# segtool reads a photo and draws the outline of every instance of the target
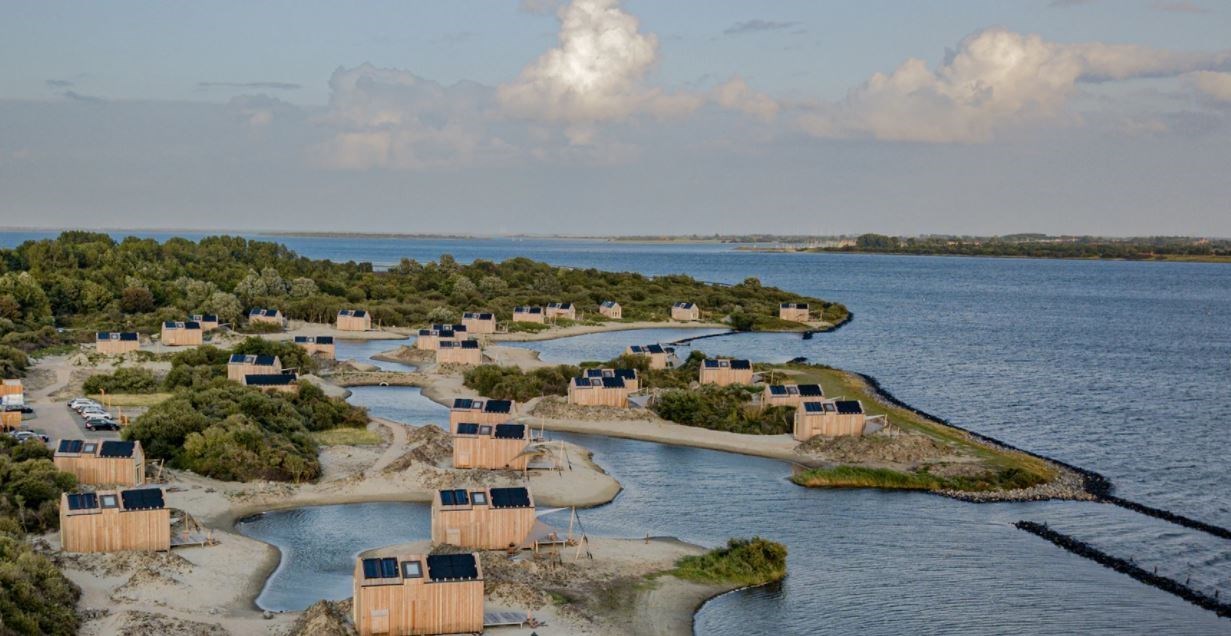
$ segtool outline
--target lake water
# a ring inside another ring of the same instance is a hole
[[[290,238],[283,241],[306,256],[391,264],[404,256],[426,261],[448,252],[463,261],[526,256],[561,265],[662,274],[683,272],[707,281],[734,282],[756,275],[763,283],[842,302],[857,316],[847,328],[806,341],[790,335],[762,334],[712,338],[694,344],[705,351],[776,361],[800,357],[874,375],[900,399],[961,425],[1105,474],[1124,497],[1224,526],[1231,526],[1231,492],[1225,487],[1231,461],[1231,267],[1206,264],[983,259],[739,252],[722,245],[667,245],[500,239],[476,241]],[[708,545],[757,532],[789,545],[790,577],[780,586],[733,593],[710,602],[698,615],[698,634],[837,633],[1228,633],[1231,622],[1070,554],[1010,526],[1017,519],[1041,520],[1106,550],[1204,590],[1231,594],[1231,543],[1110,506],[1072,503],[971,505],[920,494],[805,490],[789,485],[781,463],[700,450],[600,438],[578,438],[627,487],[615,502],[582,515],[589,531],[609,535],[671,534]],[[531,344],[550,360],[602,359],[654,335],[637,332]],[[444,420],[413,391],[383,388],[356,393],[355,401],[409,424]],[[27,237],[0,236],[0,245]]]

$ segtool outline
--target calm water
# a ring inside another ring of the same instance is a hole
[[[562,265],[662,274],[683,272],[711,282],[736,282],[752,275],[771,285],[843,302],[857,314],[852,325],[806,342],[788,335],[746,335],[702,340],[695,345],[707,351],[778,361],[798,356],[875,375],[899,398],[959,424],[1103,473],[1123,496],[1222,525],[1231,525],[1231,496],[1224,484],[1231,465],[1231,267],[1199,264],[1015,260],[736,252],[722,245],[650,245],[579,241],[433,241],[285,238],[305,256],[390,264],[404,256],[424,261],[449,252],[462,261],[527,256]],[[1231,592],[1231,544],[1108,506],[1062,503],[974,506],[922,495],[802,490],[785,483],[786,468],[776,462],[626,441],[589,438],[582,440],[627,488],[616,502],[582,517],[593,532],[615,535],[672,534],[707,544],[756,531],[789,544],[792,574],[782,586],[731,594],[709,603],[698,615],[698,633],[730,634],[871,632],[1054,633],[1227,633],[1231,623],[1010,528],[1020,517],[1047,522],[1101,548],[1225,596]],[[627,344],[645,342],[649,334],[635,332],[536,344],[544,358],[560,362],[611,357]],[[413,391],[380,388],[354,397],[379,412],[413,423],[441,420]],[[24,238],[0,235],[0,245]]]

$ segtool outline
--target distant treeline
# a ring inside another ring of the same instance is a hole
[[[620,301],[625,320],[667,320],[672,303],[685,300],[699,304],[706,320],[727,320],[737,329],[792,329],[800,326],[777,319],[779,302],[811,302],[814,314],[837,325],[849,316],[844,306],[764,286],[754,277],[734,285],[714,285],[682,275],[649,277],[639,274],[556,267],[526,258],[514,258],[498,263],[482,260],[463,265],[447,254],[430,263],[404,259],[386,271],[377,271],[370,262],[336,262],[303,258],[280,244],[227,236],[206,237],[197,242],[177,237],[163,242],[132,237],[117,241],[102,233],[69,231],[56,238],[26,242],[13,249],[0,249],[0,367],[6,376],[21,374],[27,365],[25,354],[59,344],[92,340],[92,330],[134,330],[143,333],[156,332],[161,321],[183,319],[190,313],[216,313],[224,323],[240,327],[250,307],[278,308],[289,318],[329,322],[341,308],[365,308],[380,325],[411,327],[431,322],[458,322],[465,310],[491,311],[502,321],[510,320],[514,306],[567,302],[576,303],[580,316],[595,317],[601,300]]]
[[[1111,238],[1084,236],[1065,236],[1057,237],[1038,234],[1021,234],[992,237],[898,237],[879,234],[864,234],[855,239],[854,244],[837,247],[814,248],[819,251],[860,252],[933,255],[993,256],[1047,258],[1090,258],[1144,260],[1167,260],[1171,259],[1214,260],[1231,259],[1231,240],[1182,237],[1157,237]]]

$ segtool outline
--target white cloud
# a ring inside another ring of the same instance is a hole
[[[712,98],[722,107],[755,116],[765,121],[772,120],[777,114],[779,110],[779,105],[775,100],[764,94],[751,89],[743,79],[737,76],[715,88],[712,92]]]
[[[560,20],[559,44],[525,67],[516,81],[498,87],[498,99],[506,112],[516,117],[566,123],[575,127],[572,135],[582,139],[589,137],[594,123],[617,121],[639,114],[668,117],[691,113],[704,101],[700,96],[685,93],[671,94],[644,84],[645,77],[656,61],[658,42],[654,34],[640,34],[637,18],[620,9],[618,0],[574,0],[557,12]]]
[[[1231,103],[1231,73],[1222,72],[1200,71],[1186,76],[1193,86],[1202,93],[1218,102]]]
[[[313,148],[313,159],[322,166],[343,169],[413,169],[451,166],[470,162],[481,157],[501,154],[506,150],[504,142],[490,134],[487,128],[493,89],[465,81],[448,87],[402,70],[381,68],[365,64],[351,69],[337,68],[330,80],[331,96],[326,114],[318,122],[332,131],[331,137]]]
[[[842,102],[817,104],[799,119],[805,131],[820,137],[870,137],[888,140],[927,142],[980,142],[990,140],[999,129],[1045,120],[1057,120],[1071,115],[1066,108],[1079,84],[1151,77],[1166,77],[1215,66],[1228,60],[1228,54],[1181,53],[1130,45],[1056,43],[999,28],[992,28],[967,36],[934,72],[923,60],[909,59],[889,75],[878,73],[850,92]]]

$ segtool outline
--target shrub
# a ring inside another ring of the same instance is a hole
[[[83,385],[84,391],[88,394],[110,393],[133,394],[143,394],[156,392],[160,385],[149,369],[125,367],[117,369],[112,374],[96,374],[87,379]]]
[[[503,367],[492,365],[484,365],[468,370],[464,375],[464,385],[477,391],[482,395],[494,399],[506,399],[520,401],[526,401],[536,397],[547,395],[566,395],[571,378],[580,375],[581,371],[578,367],[570,365],[561,365],[536,369],[529,372],[525,372],[515,367]]]
[[[681,424],[710,429],[749,434],[782,434],[792,430],[795,408],[779,406],[760,408],[751,403],[752,396],[760,392],[756,388],[734,385],[723,387],[714,385],[702,385],[694,389],[671,389],[658,394],[651,407],[660,417]]]
[[[679,578],[705,583],[749,585],[761,585],[785,578],[787,549],[784,545],[757,537],[750,539],[731,538],[725,547],[717,548],[701,555],[684,557],[678,560],[672,574]]]

